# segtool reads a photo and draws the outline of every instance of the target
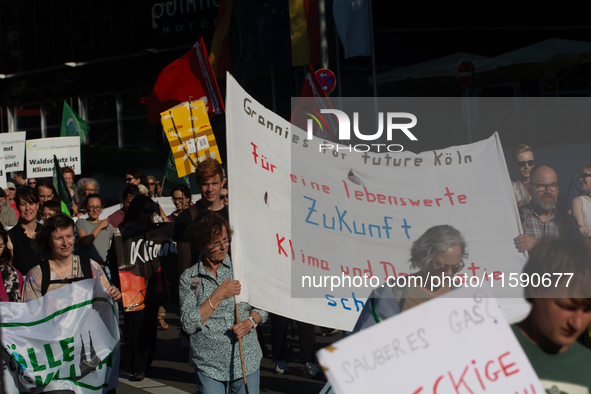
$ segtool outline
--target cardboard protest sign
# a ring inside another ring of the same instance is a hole
[[[4,156],[0,155],[0,188],[6,188],[7,186],[7,170],[5,170],[5,160]]]
[[[166,111],[161,113],[161,122],[171,147],[172,153],[174,157],[178,176],[182,177],[193,173],[198,162],[205,160],[207,158],[213,158],[221,162],[220,156],[217,144],[214,137],[205,105],[204,101],[198,101],[190,103],[186,102],[182,103]]]
[[[498,135],[476,143],[419,153],[405,152],[394,153],[346,152],[320,148],[326,141],[315,138],[310,140],[305,133],[264,107],[246,92],[228,75],[227,112],[228,176],[233,194],[239,196],[229,206],[230,222],[235,230],[232,246],[235,276],[242,284],[241,299],[268,311],[318,325],[351,330],[371,290],[391,277],[397,278],[412,272],[409,266],[409,251],[413,242],[432,226],[446,224],[453,226],[463,234],[467,242],[469,255],[461,274],[464,281],[483,282],[496,281],[494,291],[509,291],[506,296],[521,296],[521,288],[502,287],[502,272],[520,272],[526,257],[516,250],[513,240],[520,231],[519,217]]]
[[[172,241],[172,234],[174,227],[174,223],[155,223],[146,225],[140,225],[130,229],[115,230],[114,245],[116,249],[124,311],[135,311],[144,309],[146,302],[159,296],[164,297],[163,302],[168,303],[173,302],[178,299],[177,251],[176,243]]]
[[[175,160],[171,150],[169,156],[165,165],[164,170],[164,178],[163,187],[167,187],[172,190],[176,185],[181,184],[185,185],[190,188],[190,182],[187,176],[183,177],[178,177]]]
[[[107,296],[98,280],[86,279],[47,293],[43,298],[25,303],[0,302],[2,343],[4,347],[3,358],[6,367],[3,372],[5,393],[15,394],[26,392],[35,394],[44,392],[105,393],[117,387],[119,374],[119,327],[117,303]]]
[[[80,145],[80,137],[60,137],[29,140],[26,141],[27,173],[27,178],[53,177],[54,163],[53,155],[58,158],[60,167],[69,167],[73,169],[76,175],[81,174]]]
[[[22,171],[24,170],[25,156],[25,148],[26,132],[22,131],[23,132],[4,133],[0,133],[0,145],[4,159],[4,168],[10,172]]]
[[[436,298],[337,342],[319,351],[317,357],[335,392],[339,394],[358,393],[389,393],[393,392],[421,394],[430,392],[509,393],[515,392],[532,394],[545,392],[527,357],[491,295],[486,289],[463,288],[452,292],[447,296]]]

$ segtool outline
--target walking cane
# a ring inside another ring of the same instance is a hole
[[[239,345],[240,357],[243,375],[243,377],[245,389],[246,394],[249,394],[248,386],[247,383],[246,374],[243,355],[242,338],[241,338],[237,341],[239,341]],[[235,311],[237,324],[240,322],[239,317],[239,312],[238,303],[236,303],[235,306]]]

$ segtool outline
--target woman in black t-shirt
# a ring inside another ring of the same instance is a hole
[[[36,266],[40,263],[42,255],[33,244],[33,240],[40,229],[41,225],[36,222],[39,206],[39,200],[36,191],[29,187],[23,187],[16,192],[15,201],[20,215],[18,223],[9,232],[9,237],[13,247],[13,266],[22,273],[26,273],[32,268]]]

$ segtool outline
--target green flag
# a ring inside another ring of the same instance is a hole
[[[61,132],[60,136],[80,136],[82,142],[88,133],[89,129],[88,123],[76,114],[66,102],[64,101]]]
[[[170,151],[168,159],[164,169],[164,174],[165,178],[163,187],[164,186],[170,189],[172,189],[175,185],[180,184],[184,184],[188,187],[190,187],[190,183],[188,177],[189,176],[182,177],[178,177],[174,157],[172,154],[172,151]]]
[[[57,157],[54,154],[53,183],[55,188],[57,192],[59,197],[64,203],[69,204],[72,202],[70,193],[68,189],[67,184],[64,178],[63,173],[59,165]]]

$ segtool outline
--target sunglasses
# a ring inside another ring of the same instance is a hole
[[[535,164],[535,160],[530,160],[528,161],[518,161],[518,166],[521,167],[525,167],[526,165],[526,163],[529,167],[533,167]]]
[[[433,264],[433,268],[435,272],[440,273],[446,272],[447,270],[451,268],[451,269],[454,274],[462,270],[464,266],[464,262],[462,260],[460,263],[453,265],[449,265],[441,264],[434,262]]]
[[[223,199],[228,198],[228,194],[220,194],[220,198],[222,198]]]
[[[128,178],[126,178],[126,182],[128,183],[135,179],[136,178],[130,177]]]
[[[153,182],[148,182],[148,185],[151,186],[155,185],[155,183]]]

